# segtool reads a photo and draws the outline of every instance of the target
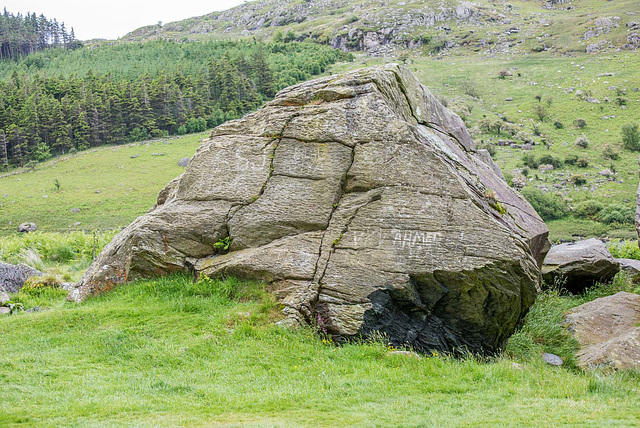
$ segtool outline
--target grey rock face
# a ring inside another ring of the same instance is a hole
[[[22,233],[29,232],[33,232],[37,230],[37,227],[35,223],[30,222],[26,222],[21,224],[20,224],[18,228],[18,231]]]
[[[602,241],[594,238],[583,241],[562,244],[552,247],[548,253],[542,268],[543,278],[548,285],[558,281],[567,289],[574,292],[583,290],[593,285],[597,281],[609,281],[620,269],[619,264],[611,255]]]
[[[640,369],[640,295],[624,292],[620,292],[612,296],[603,297],[574,308],[565,318],[566,326],[582,346],[577,356],[579,365],[583,367],[594,366],[610,366],[621,369]]]
[[[189,269],[212,276],[228,275],[268,281],[283,304],[288,323],[317,322],[339,339],[381,330],[395,345],[410,344],[421,350],[495,352],[502,348],[534,300],[540,277],[539,267],[548,249],[547,228],[525,199],[507,185],[488,156],[479,153],[461,119],[444,107],[406,68],[391,65],[322,78],[284,89],[260,111],[214,129],[209,140],[203,142],[183,175],[172,181],[160,194],[156,206],[113,239],[68,297],[75,302],[135,278],[158,276]],[[228,254],[217,254],[212,245],[228,237],[231,243]]]
[[[637,198],[636,203],[637,203],[636,207],[635,220],[635,225],[639,238],[640,238],[640,184],[637,193]],[[640,244],[640,239],[639,240],[639,246]],[[640,163],[640,158],[639,160],[639,165]]]
[[[0,291],[5,291],[9,293],[16,293],[21,289],[27,279],[34,276],[41,276],[43,273],[24,264],[14,265],[2,263],[0,261]]]

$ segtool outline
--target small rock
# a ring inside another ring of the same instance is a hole
[[[0,293],[0,305],[4,304],[5,303],[11,299],[9,295],[6,291],[1,290]]]
[[[75,227],[82,225],[81,224],[81,222],[76,222],[72,225]]]
[[[10,312],[10,308],[6,307],[0,307],[0,314],[9,314]]]
[[[152,153],[151,156],[164,156],[167,154],[163,152],[160,153]]]
[[[73,208],[69,211],[73,213],[78,213],[82,211],[78,208]]]
[[[19,225],[18,230],[19,232],[24,233],[33,232],[37,230],[37,225],[34,223],[30,222],[26,222]]]
[[[93,193],[98,194],[102,193],[101,192],[101,190],[97,190]]]
[[[137,155],[131,155],[130,158],[133,159],[137,158],[141,155],[135,154]]]
[[[40,312],[41,310],[42,309],[38,306],[34,307],[26,310],[25,312],[28,313]]]
[[[183,167],[187,167],[190,161],[190,158],[188,157],[182,157],[178,162],[178,166]]]
[[[397,351],[392,351],[387,354],[390,355],[398,355],[416,358],[421,359],[419,358],[423,358],[420,355],[414,352],[403,350],[395,350]]]
[[[513,101],[513,98],[512,97],[509,97],[505,98],[505,101]]]
[[[598,104],[601,102],[597,99],[593,97],[587,97],[586,101],[589,103]]]
[[[562,358],[554,354],[548,353],[543,353],[542,356],[543,360],[548,364],[555,366],[560,366],[564,363],[563,362]]]
[[[522,370],[522,368],[523,368],[521,364],[516,362],[512,362],[511,365],[511,367],[517,370]]]

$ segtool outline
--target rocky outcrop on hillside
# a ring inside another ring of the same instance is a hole
[[[338,339],[384,332],[395,345],[410,345],[420,350],[463,351],[491,354],[501,349],[533,303],[540,280],[540,265],[548,249],[547,227],[523,197],[508,186],[487,154],[479,155],[461,118],[447,110],[406,68],[393,65],[322,78],[284,89],[260,111],[217,127],[194,155],[185,173],[171,182],[160,194],[156,206],[113,239],[68,297],[76,302],[130,280],[189,270],[212,277],[226,275],[268,281],[284,306],[288,323],[317,323]]]

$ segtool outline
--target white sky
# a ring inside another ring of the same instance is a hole
[[[102,1],[80,0],[5,0],[0,2],[0,11],[3,6],[12,14],[32,12],[43,14],[49,19],[55,18],[60,22],[64,22],[68,30],[73,26],[77,40],[84,40],[98,38],[115,39],[143,26],[155,24],[159,21],[165,23],[203,15],[215,11],[225,10],[242,3],[243,0],[148,0],[141,1],[131,0],[108,0]]]

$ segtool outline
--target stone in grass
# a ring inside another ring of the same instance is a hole
[[[182,167],[186,167],[188,166],[191,159],[188,157],[182,157],[178,162],[178,166]]]
[[[421,357],[418,353],[410,351],[404,350],[394,350],[396,351],[391,351],[387,354],[390,355],[396,355],[409,357],[416,358],[421,358]]]
[[[22,233],[26,233],[33,232],[37,230],[37,225],[34,223],[30,222],[26,222],[21,224],[20,224],[18,228],[18,231]]]
[[[8,307],[0,307],[0,314],[9,314],[10,312],[10,308]]]
[[[555,366],[560,366],[564,363],[563,362],[562,358],[557,355],[549,353],[542,353],[542,358],[547,364]]]
[[[136,154],[135,155],[131,155],[130,158],[133,159],[137,158],[141,155]]]
[[[73,213],[78,213],[82,211],[78,208],[73,208],[69,211]]]

